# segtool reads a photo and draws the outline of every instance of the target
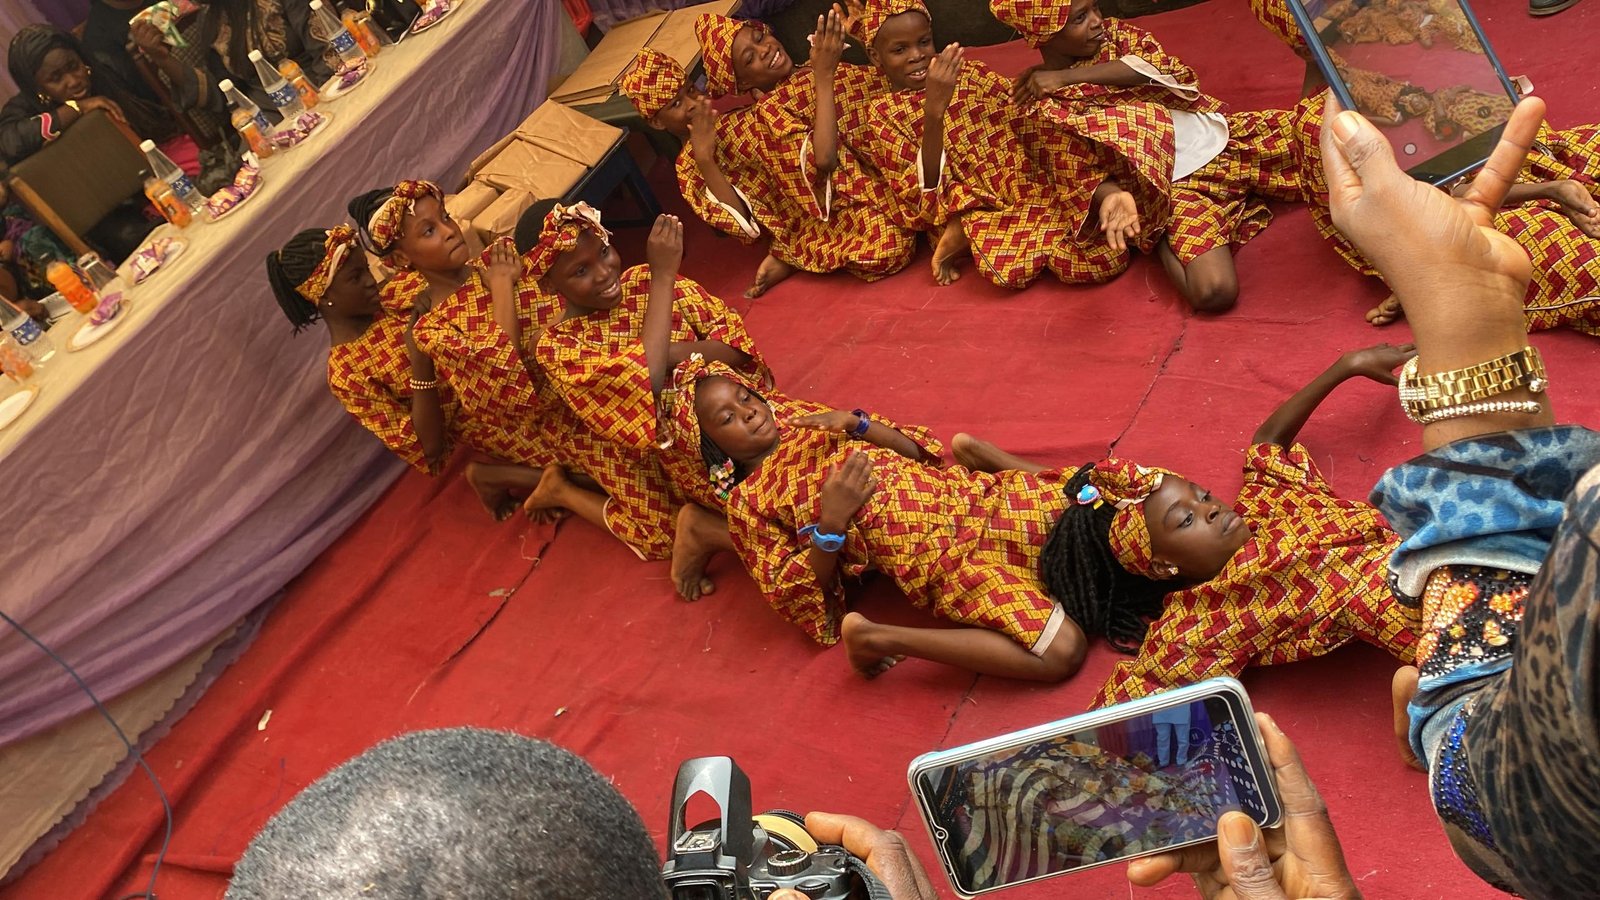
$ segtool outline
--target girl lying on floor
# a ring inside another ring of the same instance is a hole
[[[695,572],[686,550],[675,550],[679,522],[695,537],[695,552],[708,553],[728,546],[720,515],[688,500],[672,486],[659,460],[658,401],[672,366],[694,353],[721,360],[768,384],[772,379],[738,316],[696,283],[676,275],[682,258],[682,224],[673,216],[658,217],[647,243],[647,264],[624,269],[596,210],[582,202],[571,207],[555,206],[546,217],[538,244],[529,253],[530,273],[548,295],[559,298],[562,310],[538,337],[532,356],[554,395],[616,459],[590,474],[611,494],[611,504],[566,482],[559,467],[548,468],[530,502],[531,507],[565,507],[605,526],[649,559],[673,558],[675,580],[689,600],[711,590],[702,558]]]
[[[296,234],[283,248],[267,255],[268,280],[283,312],[297,333],[320,319],[326,324],[331,345],[327,368],[328,388],[349,413],[411,467],[435,476],[445,468],[456,443],[464,444],[492,458],[468,462],[465,476],[491,513],[503,519],[511,510],[497,508],[497,499],[514,483],[529,490],[539,474],[526,466],[500,461],[513,457],[514,439],[483,420],[464,413],[454,392],[436,376],[432,360],[418,349],[410,334],[414,315],[396,303],[392,281],[379,288],[353,227],[342,225],[329,230],[309,229]]]
[[[651,80],[656,86],[642,92],[623,88],[637,102],[642,94],[650,106],[663,102],[672,83],[678,106],[665,107],[659,125],[692,130],[696,167],[724,212],[713,211],[707,221],[728,231],[715,220],[736,218],[741,236],[753,238],[751,225],[764,226],[772,235],[771,248],[746,296],[759,296],[798,269],[813,272],[845,271],[870,282],[903,269],[915,248],[915,233],[887,219],[874,195],[882,188],[857,161],[846,126],[855,119],[846,114],[880,86],[874,69],[840,62],[845,44],[845,14],[836,6],[819,17],[808,64],[797,67],[763,23],[703,13],[694,23],[711,96],[750,92],[756,100],[720,122],[706,100],[682,85],[682,74],[670,60],[652,58],[653,71],[627,73],[634,83]],[[722,162],[744,196],[729,196],[703,158]],[[693,172],[686,184],[680,156],[680,183],[688,197],[702,194]]]
[[[985,473],[939,466],[942,447],[922,428],[903,428],[860,412],[833,411],[770,393],[748,374],[698,356],[678,366],[669,408],[674,452],[700,457],[700,479],[709,480],[724,498],[732,545],[772,608],[825,646],[844,640],[852,666],[871,678],[907,654],[983,673],[1039,681],[1063,681],[1079,668],[1088,642],[1083,632],[1044,591],[1037,574],[1037,555],[1066,502],[1061,490],[1072,471]],[[953,629],[885,627],[847,610],[844,581],[872,569],[888,575],[914,605],[961,627]]]
[[[932,272],[940,285],[957,279],[959,259],[971,254],[981,275],[995,284],[1023,288],[1048,268],[1069,284],[1105,281],[1127,268],[1127,245],[1138,243],[1164,220],[1166,172],[1149,168],[1146,155],[1128,146],[1142,141],[1137,127],[1062,130],[1042,129],[1010,103],[1010,82],[980,62],[965,60],[958,44],[935,53],[930,15],[921,0],[873,0],[860,9],[856,29],[890,86],[866,106],[864,128],[849,130],[886,186],[878,194],[895,222],[937,235]]]
[[[1525,296],[1525,324],[1530,332],[1564,326],[1590,334],[1600,334],[1600,248],[1600,126],[1584,125],[1558,131],[1541,124],[1537,141],[1494,219],[1496,229],[1513,238],[1531,258],[1534,272]],[[1298,144],[1307,152],[1304,168],[1313,219],[1319,231],[1351,266],[1367,275],[1379,277],[1379,271],[1333,226],[1321,161],[1320,140],[1322,117],[1319,103],[1313,113],[1296,122]],[[1325,84],[1284,0],[1249,0],[1257,19],[1306,63],[1306,94],[1321,90]],[[1391,296],[1366,314],[1374,325],[1387,325],[1403,314],[1397,297]],[[1470,183],[1457,187],[1458,196],[1470,189]]]
[[[1041,52],[1042,63],[1023,72],[1014,86],[1015,98],[1044,122],[1064,119],[1087,109],[1133,105],[1153,110],[1152,134],[1172,136],[1170,216],[1163,236],[1154,247],[1164,269],[1192,309],[1216,313],[1233,307],[1239,284],[1231,254],[1271,222],[1266,199],[1303,201],[1306,197],[1294,122],[1320,110],[1320,101],[1305,100],[1293,110],[1260,110],[1223,115],[1223,103],[1199,91],[1195,71],[1168,53],[1149,32],[1116,19],[1101,18],[1097,0],[991,0],[991,11]]]
[[[1321,655],[1357,637],[1409,661],[1416,639],[1416,611],[1397,604],[1385,580],[1385,564],[1397,541],[1373,506],[1336,497],[1296,435],[1318,405],[1340,382],[1358,376],[1394,385],[1392,370],[1414,354],[1408,347],[1378,346],[1347,354],[1273,413],[1257,431],[1246,455],[1244,489],[1232,505],[1174,473],[1112,458],[1084,467],[1065,488],[1072,501],[1052,531],[1040,557],[1040,574],[1050,592],[1088,633],[1105,633],[1114,646],[1137,656],[1119,663],[1095,701],[1097,707],[1221,675],[1236,676],[1248,666],[1290,662]],[[1036,471],[1042,468],[963,435],[954,442],[957,460],[975,469]]]

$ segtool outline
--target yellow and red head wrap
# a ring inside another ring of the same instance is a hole
[[[666,439],[661,446],[664,464],[671,465],[675,462],[689,466],[688,456],[701,461],[702,432],[696,408],[697,385],[708,377],[723,377],[764,398],[772,386],[760,377],[737,370],[720,361],[708,361],[697,352],[673,370],[671,387],[662,396],[663,423]],[[707,476],[717,497],[725,501],[737,480],[733,462],[727,460],[707,469]]]
[[[586,202],[581,201],[572,205],[555,205],[545,218],[539,241],[526,255],[530,266],[530,273],[533,278],[542,278],[550,269],[559,255],[575,247],[581,234],[586,231],[592,232],[609,244],[611,234],[601,225],[601,213]]]
[[[374,251],[381,256],[386,256],[393,251],[400,237],[404,218],[413,211],[416,201],[429,196],[436,198],[442,205],[444,198],[442,191],[436,184],[423,180],[405,180],[395,185],[391,196],[371,216],[366,225],[366,232]]]
[[[738,88],[733,62],[734,39],[746,27],[757,29],[764,36],[767,30],[766,24],[752,20],[737,20],[729,17],[708,13],[700,15],[695,21],[694,28],[700,47],[708,92],[713,96],[720,96],[735,92]]]
[[[1141,466],[1124,459],[1110,457],[1095,464],[1089,476],[1088,483],[1073,501],[1082,504],[1111,503],[1116,510],[1111,523],[1108,543],[1113,554],[1122,566],[1131,573],[1158,580],[1171,577],[1171,572],[1157,568],[1154,562],[1150,535],[1143,508],[1144,501],[1160,487],[1165,476],[1173,473],[1164,469]]]
[[[914,11],[920,12],[931,20],[931,16],[923,0],[867,0],[854,29],[867,47],[871,47],[879,31],[888,19],[901,14]]]
[[[1033,47],[1039,47],[1062,30],[1069,22],[1071,11],[1071,0],[990,0],[991,13],[1002,23],[1015,30]]]
[[[621,91],[629,97],[640,116],[647,120],[653,119],[673,102],[686,81],[685,71],[673,58],[654,48],[646,47],[639,50],[627,71],[623,74],[619,86]]]
[[[322,259],[307,278],[295,288],[301,295],[314,304],[320,303],[332,278],[356,244],[357,233],[349,224],[341,224],[327,231],[324,240],[324,254]]]

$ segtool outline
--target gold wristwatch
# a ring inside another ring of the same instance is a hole
[[[1403,367],[1399,376],[1399,398],[1406,415],[1414,421],[1428,412],[1488,399],[1524,386],[1534,395],[1543,392],[1549,382],[1541,354],[1531,345],[1519,350],[1486,362],[1454,370],[1426,375],[1417,375],[1417,360],[1414,356]]]

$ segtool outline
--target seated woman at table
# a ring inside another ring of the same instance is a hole
[[[198,25],[200,41],[214,50],[227,72],[245,76],[249,84],[256,84],[254,65],[247,59],[250,50],[259,50],[268,61],[275,65],[287,59],[295,61],[314,85],[320,85],[332,75],[334,69],[325,56],[331,52],[323,42],[312,37],[309,29],[310,9],[307,0],[209,0],[200,16]],[[329,0],[326,4],[332,11],[334,4]]]
[[[192,175],[198,174],[198,148],[161,107],[140,98],[112,72],[96,70],[87,63],[80,43],[71,34],[49,25],[29,25],[17,33],[9,46],[7,66],[20,91],[0,109],[0,157],[13,164],[32,156],[58,138],[86,112],[101,110],[139,137],[153,140],[178,164]],[[87,239],[117,261],[124,259],[159,222],[146,213],[147,203],[142,196],[126,201],[86,234]]]
[[[480,421],[463,414],[451,388],[437,377],[431,359],[419,351],[411,337],[411,314],[384,308],[382,295],[353,227],[342,225],[329,230],[309,229],[296,234],[283,248],[267,255],[267,275],[278,303],[297,333],[320,319],[325,323],[331,344],[327,373],[329,389],[352,416],[413,468],[434,475],[442,472],[457,441],[491,456],[512,441]],[[465,476],[494,516],[503,519],[515,510],[514,491],[525,495],[537,482],[539,471],[521,465],[490,460],[469,462]]]
[[[22,205],[13,200],[9,187],[5,182],[6,170],[0,165],[0,295],[20,306],[37,320],[47,318],[42,305],[37,302],[55,292],[45,276],[45,269],[51,261],[73,262],[73,255],[53,232],[36,222]]]

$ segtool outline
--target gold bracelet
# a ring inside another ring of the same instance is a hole
[[[413,378],[409,382],[409,386],[412,391],[417,392],[436,389],[440,383],[437,378],[431,380],[423,381]]]
[[[1415,356],[1404,365],[1399,376],[1399,398],[1405,414],[1415,422],[1422,422],[1421,416],[1434,411],[1489,399],[1524,386],[1534,394],[1543,392],[1549,383],[1541,354],[1536,348],[1528,346],[1490,361],[1458,369],[1425,375],[1417,375],[1417,360]]]
[[[1420,414],[1417,420],[1420,424],[1426,425],[1450,419],[1490,413],[1520,413],[1534,415],[1540,412],[1542,405],[1539,401],[1530,400],[1520,401],[1497,401],[1482,401],[1447,407]]]

